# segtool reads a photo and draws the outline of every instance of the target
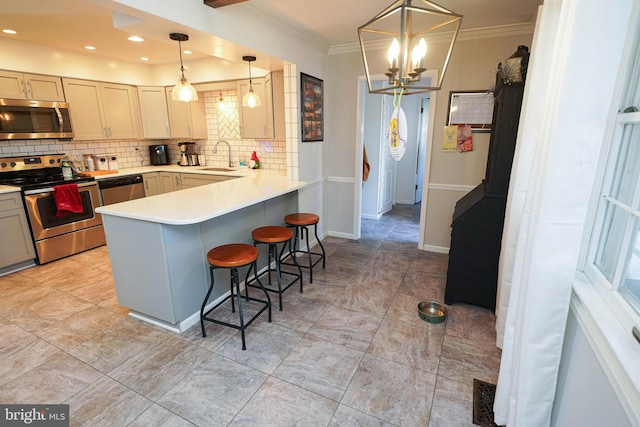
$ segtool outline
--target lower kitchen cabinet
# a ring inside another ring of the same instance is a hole
[[[6,193],[0,195],[0,230],[2,230],[2,237],[0,240],[0,268],[6,267],[36,258],[34,247],[29,228],[20,193]]]
[[[153,196],[154,195],[161,194],[162,190],[160,184],[159,175],[156,171],[152,173],[147,173],[143,174],[143,178],[145,194],[145,197]]]
[[[159,177],[161,192],[164,193],[180,190],[182,188],[180,178],[181,173],[163,172],[159,172]]]
[[[208,175],[194,174],[182,173],[180,179],[181,185],[181,189],[191,188],[195,187],[209,184],[228,180],[233,177],[217,175]]]

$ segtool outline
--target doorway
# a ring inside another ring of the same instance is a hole
[[[428,189],[429,163],[435,113],[435,92],[431,92],[403,97],[400,103],[407,117],[409,139],[406,152],[400,161],[394,160],[388,147],[388,125],[394,109],[392,96],[369,93],[366,79],[362,75],[358,82],[358,116],[359,120],[356,159],[362,160],[365,150],[371,168],[367,181],[361,180],[356,190],[359,197],[355,218],[357,239],[361,236],[362,220],[379,219],[396,205],[410,205],[420,212],[417,240],[419,249],[423,247],[427,195]],[[373,87],[382,87],[388,84],[387,76],[373,76]],[[425,78],[433,80],[437,78],[437,72],[431,70]]]

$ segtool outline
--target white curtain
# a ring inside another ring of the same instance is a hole
[[[625,12],[629,16],[629,0],[622,0],[614,5],[594,0],[546,0],[538,14],[509,191],[500,263],[497,314],[498,344],[503,350],[494,408],[496,424],[512,427],[541,426],[550,425],[571,291],[582,240],[585,222],[616,79],[625,31]]]

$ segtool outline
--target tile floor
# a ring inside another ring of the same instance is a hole
[[[69,258],[0,277],[0,403],[69,403],[72,425],[111,426],[472,426],[472,378],[496,383],[501,351],[495,347],[494,315],[487,310],[465,305],[451,306],[446,323],[430,324],[420,320],[415,309],[420,300],[443,300],[447,256],[417,250],[419,206],[398,205],[379,221],[363,220],[362,238],[357,241],[329,237],[323,242],[327,251],[327,268],[314,270],[314,284],[305,283],[304,294],[291,287],[284,296],[284,311],[273,310],[273,323],[267,323],[265,313],[247,329],[247,351],[241,351],[239,331],[207,322],[207,338],[202,339],[199,324],[178,335],[131,318],[116,300],[106,246]]]

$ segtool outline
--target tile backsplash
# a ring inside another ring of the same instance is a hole
[[[231,107],[223,112],[219,111],[220,92],[204,92],[208,139],[196,141],[200,160],[208,166],[221,167],[228,166],[228,147],[222,143],[218,148],[217,154],[213,154],[214,145],[223,138],[232,146],[232,160],[237,167],[240,161],[248,163],[253,151],[258,155],[262,168],[281,171],[286,174],[286,141],[262,140],[245,140],[240,138],[239,130],[238,101],[235,90],[221,91],[226,104]],[[14,157],[55,153],[64,153],[81,162],[84,153],[98,155],[115,154],[118,159],[118,168],[123,169],[150,164],[148,145],[168,144],[170,160],[176,164],[179,159],[178,141],[184,141],[184,138],[167,140],[110,140],[84,141],[50,140],[0,140],[0,157]]]

